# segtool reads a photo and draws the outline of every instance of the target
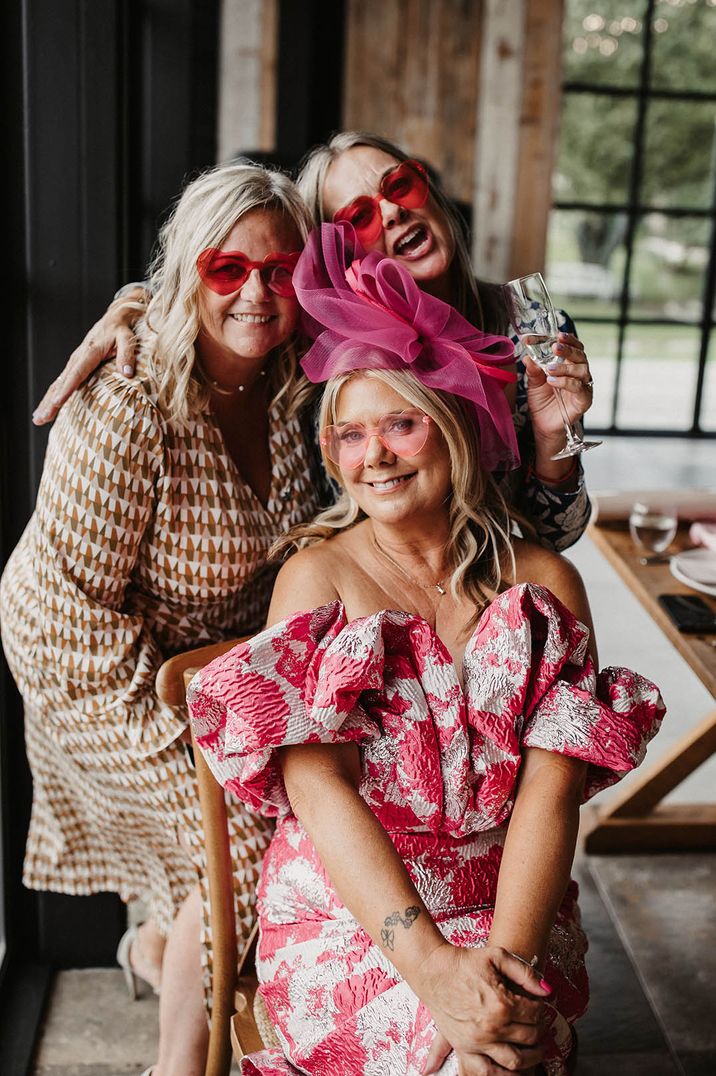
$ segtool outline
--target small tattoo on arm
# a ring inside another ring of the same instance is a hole
[[[381,930],[381,940],[384,946],[390,951],[394,951],[395,933],[393,928],[400,923],[406,930],[410,929],[422,910],[417,906],[410,906],[405,909],[405,913],[401,914],[399,911],[395,911],[384,920],[384,926]]]

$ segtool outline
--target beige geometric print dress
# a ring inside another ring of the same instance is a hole
[[[62,409],[51,433],[35,512],[8,563],[0,585],[2,636],[8,662],[24,699],[27,751],[35,786],[23,881],[30,888],[80,895],[113,890],[125,901],[143,895],[159,928],[166,934],[180,905],[203,870],[203,844],[194,769],[179,736],[187,724],[185,711],[162,704],[155,695],[155,675],[161,663],[175,652],[256,631],[263,625],[276,569],[266,568],[266,554],[274,537],[317,513],[318,499],[310,473],[309,454],[298,418],[287,418],[283,399],[269,410],[272,486],[266,508],[242,479],[209,412],[200,414],[182,431],[164,419],[146,376],[128,382],[107,366]],[[230,811],[240,932],[250,929],[257,872],[269,837],[267,823],[231,799]]]

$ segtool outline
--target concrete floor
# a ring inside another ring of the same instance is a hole
[[[685,854],[596,857],[579,856],[574,871],[580,883],[584,925],[591,942],[588,963],[592,987],[591,1008],[578,1027],[580,1038],[579,1076],[711,1076],[716,1072],[716,945],[716,855]],[[156,1058],[157,999],[150,995],[135,1003],[128,1000],[120,971],[100,969],[64,972],[57,976],[36,1059],[36,1076],[135,1076]],[[660,684],[669,711],[662,730],[648,753],[653,761],[713,706],[713,700],[586,537],[568,553],[585,578],[592,605],[602,664],[624,664],[635,668]],[[613,438],[584,457],[590,489],[716,487],[716,441]],[[709,761],[671,795],[674,801],[713,800],[716,759]]]

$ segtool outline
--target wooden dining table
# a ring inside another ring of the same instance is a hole
[[[716,752],[716,707],[680,738],[662,758],[642,773],[602,808],[595,808],[592,814],[594,823],[585,840],[585,850],[591,854],[647,851],[716,850],[716,788],[712,803],[663,804],[662,800],[699,766]],[[677,629],[657,601],[659,594],[692,594],[696,593],[671,574],[668,562],[640,563],[641,554],[635,549],[626,523],[592,524],[588,532],[591,539],[711,694],[716,700],[716,634],[685,634]],[[681,526],[669,552],[677,553],[690,546],[687,526]],[[716,597],[701,595],[706,604],[716,613]]]

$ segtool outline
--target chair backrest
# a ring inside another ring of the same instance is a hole
[[[263,1042],[253,1020],[253,994],[256,988],[253,973],[253,934],[249,939],[239,967],[236,930],[232,862],[224,788],[215,779],[192,735],[192,739],[206,850],[212,941],[212,1004],[211,1027],[205,1076],[227,1076],[231,1065],[232,1021],[238,1006],[240,1021],[237,1044],[242,1053],[263,1049]],[[234,639],[181,653],[167,660],[157,672],[156,688],[159,699],[171,705],[184,705],[186,698],[186,687],[196,672],[243,640]],[[240,973],[244,987],[235,999]]]
[[[156,676],[156,691],[161,700],[171,705],[179,706],[185,704],[186,694],[186,686],[196,672],[250,636],[227,640],[182,652],[166,660],[159,669]]]

